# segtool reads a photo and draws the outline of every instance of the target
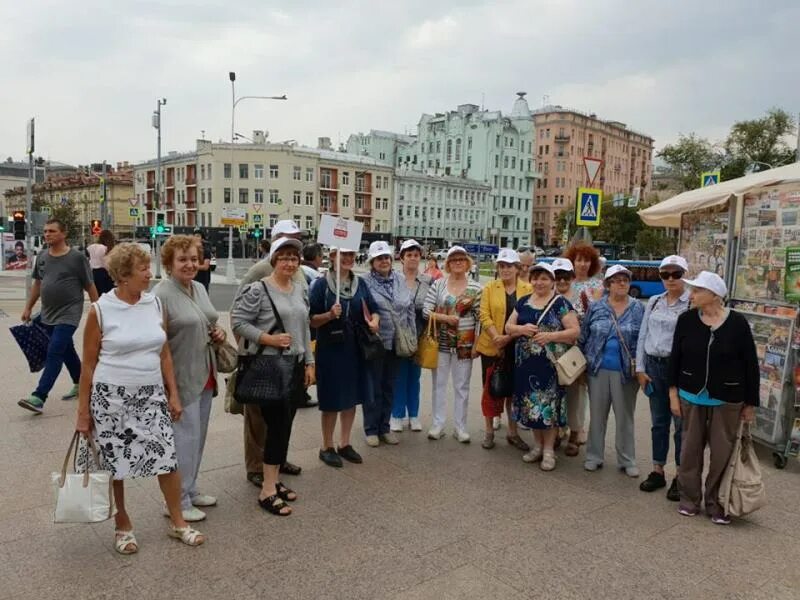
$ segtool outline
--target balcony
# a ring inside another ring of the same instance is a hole
[[[320,213],[324,214],[339,215],[338,204],[339,203],[333,202],[331,203],[322,203],[320,207]]]
[[[560,144],[561,143],[568,143],[570,139],[570,135],[568,134],[556,134],[554,138],[555,142]]]
[[[187,187],[190,186],[196,186],[196,177],[193,175],[187,175],[186,179],[185,180],[185,184]]]
[[[361,216],[371,216],[372,212],[372,211],[371,207],[364,207],[360,208],[356,207],[355,210],[355,214]]]
[[[356,193],[367,194],[371,194],[371,192],[367,186],[363,184],[359,184],[358,181],[355,186],[355,191]]]
[[[338,191],[336,180],[329,178],[323,177],[320,181],[320,190],[329,191]]]

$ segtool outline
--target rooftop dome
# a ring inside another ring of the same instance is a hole
[[[527,102],[525,99],[526,92],[517,92],[518,98],[515,100],[510,118],[514,119],[531,118],[531,113]]]

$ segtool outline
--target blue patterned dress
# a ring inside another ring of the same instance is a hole
[[[566,427],[565,388],[558,384],[557,372],[551,359],[561,356],[570,346],[560,343],[547,343],[546,348],[534,342],[533,338],[525,336],[516,339],[515,346],[514,394],[513,399],[513,418],[522,425],[534,429],[546,430],[555,427]],[[569,301],[559,295],[547,312],[539,326],[539,331],[548,332],[560,331],[564,329],[561,320],[566,314],[574,309]],[[517,325],[536,324],[543,310],[534,308],[528,303],[531,296],[527,294],[516,303]]]

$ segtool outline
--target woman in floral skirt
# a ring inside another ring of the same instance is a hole
[[[580,331],[577,315],[569,301],[554,292],[554,273],[550,264],[540,263],[533,266],[529,274],[534,293],[519,300],[506,325],[506,332],[515,339],[515,359],[513,412],[516,422],[533,430],[535,446],[523,456],[523,461],[531,463],[541,461],[541,470],[548,471],[555,469],[554,445],[559,428],[566,426],[565,388],[560,385],[554,363],[577,339]]]

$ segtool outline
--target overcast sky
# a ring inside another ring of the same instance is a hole
[[[155,156],[156,137],[149,120],[158,97],[167,97],[163,120],[163,150],[192,150],[203,129],[211,140],[230,139],[231,89],[227,72],[237,71],[237,95],[289,95],[286,102],[244,100],[236,109],[236,131],[249,136],[253,129],[267,129],[273,141],[292,139],[313,146],[320,135],[345,142],[349,134],[374,128],[413,133],[421,114],[448,110],[466,102],[510,112],[517,91],[526,91],[531,108],[541,107],[545,94],[551,102],[618,120],[655,138],[658,149],[683,131],[721,139],[735,120],[757,117],[772,106],[800,111],[800,85],[796,51],[800,1],[774,0],[759,8],[751,1],[735,0],[719,3],[678,0],[652,2],[648,0],[395,1],[241,0],[82,1],[0,0],[0,48],[5,59],[0,74],[0,155],[23,158],[25,122],[32,115],[37,121],[37,154],[75,164],[103,161],[138,161]]]

